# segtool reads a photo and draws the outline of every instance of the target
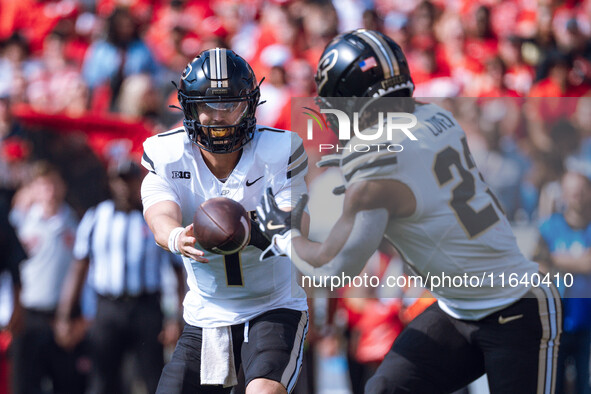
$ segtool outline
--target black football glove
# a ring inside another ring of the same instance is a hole
[[[269,247],[271,243],[270,241],[260,229],[258,221],[250,219],[251,224],[250,239],[248,245],[254,246],[263,251]]]
[[[276,202],[272,193],[272,189],[268,188],[262,198],[261,203],[257,208],[257,213],[260,229],[271,242],[270,246],[261,256],[267,257],[269,251],[276,255],[289,255],[287,250],[290,246],[290,240],[292,236],[298,234],[301,227],[301,221],[305,206],[308,200],[308,194],[301,195],[294,209],[290,212],[283,211],[278,207]]]

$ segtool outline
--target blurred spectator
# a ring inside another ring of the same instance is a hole
[[[361,0],[341,0],[332,2],[335,8],[339,22],[338,29],[340,32],[353,30],[363,25],[365,19],[364,15],[365,1]]]
[[[25,97],[27,78],[37,70],[37,63],[30,58],[29,42],[21,35],[16,33],[3,42],[0,60],[0,91],[9,93],[13,102],[17,102],[26,101]]]
[[[146,32],[146,42],[152,50],[157,60],[164,65],[176,75],[185,67],[195,53],[199,53],[203,35],[196,32],[196,26],[202,25],[207,18],[212,16],[213,12],[207,3],[183,0],[170,0],[155,12]]]
[[[412,37],[411,42],[413,47],[417,45],[425,48],[425,43],[434,40],[435,36],[434,28],[437,15],[437,10],[434,4],[429,1],[421,1],[410,15],[410,33]]]
[[[9,347],[13,336],[17,335],[21,332],[23,323],[23,313],[20,298],[21,282],[19,264],[28,257],[17,237],[15,230],[9,222],[9,213],[13,191],[0,187],[0,312],[7,313],[0,322],[0,394],[8,394],[11,385],[9,351]]]
[[[28,78],[27,95],[28,101],[36,112],[52,114],[57,113],[63,113],[73,116],[82,116],[86,111],[89,99],[88,91],[78,68],[67,60],[65,51],[66,47],[66,37],[58,31],[54,31],[45,38],[43,52],[37,62],[37,70]]]
[[[25,393],[42,392],[45,384],[45,379],[49,378],[55,393],[82,393],[84,385],[83,375],[77,369],[77,355],[58,346],[54,339],[53,322],[60,293],[65,277],[72,260],[72,251],[77,220],[71,208],[65,203],[66,187],[65,182],[56,168],[45,162],[38,162],[33,165],[31,182],[19,190],[14,198],[14,207],[11,213],[11,221],[17,230],[19,238],[27,250],[29,257],[21,266],[22,284],[20,299],[24,309],[24,328],[13,340],[13,389],[15,394]]]
[[[451,78],[450,71],[445,61],[443,53],[438,50],[438,46],[433,42],[425,42],[423,47],[416,49],[409,58],[409,65],[412,70],[412,77],[415,84],[415,90],[414,95],[417,97],[453,97],[459,94],[461,87],[455,80]]]
[[[27,133],[21,123],[13,116],[11,100],[10,96],[5,92],[0,92],[0,187],[10,189],[16,189],[21,183],[26,172],[26,167],[24,164],[30,153],[30,146],[26,139]]]
[[[100,17],[107,18],[115,12],[119,8],[126,8],[132,17],[139,22],[144,23],[148,22],[153,12],[157,12],[161,2],[152,0],[84,0],[87,1],[92,1],[92,5],[96,7],[96,12]]]
[[[155,78],[159,68],[150,51],[139,36],[139,27],[127,9],[118,7],[109,17],[106,28],[106,37],[94,42],[87,51],[82,70],[82,74],[87,84],[93,91],[93,105],[107,109],[113,109],[124,78],[130,75],[141,73],[146,73]],[[105,90],[96,90],[100,87]],[[101,92],[102,97],[97,93]]]
[[[289,91],[286,78],[286,72],[284,68],[280,66],[274,66],[271,69],[267,79],[265,81],[261,86],[261,101],[267,101],[257,109],[257,119],[261,125],[275,125],[280,117],[282,108],[290,102]]]
[[[404,14],[396,12],[391,12],[384,16],[383,32],[397,42],[401,47],[405,53],[409,53],[411,37],[408,16]]]
[[[76,341],[71,335],[75,322],[72,318],[72,313],[79,301],[82,288],[90,268],[90,284],[98,296],[97,311],[90,330],[90,349],[93,365],[89,389],[91,393],[114,394],[126,392],[121,381],[121,369],[123,358],[128,351],[132,351],[139,366],[139,371],[148,393],[155,393],[163,364],[163,343],[167,345],[175,342],[181,330],[176,314],[163,329],[163,313],[161,309],[161,274],[164,264],[172,263],[176,274],[179,305],[184,298],[184,280],[179,259],[157,246],[143,217],[140,196],[140,188],[144,173],[136,162],[125,160],[111,166],[108,177],[113,199],[104,201],[86,212],[77,230],[74,254],[77,260],[72,266],[62,294],[57,316],[57,341],[67,347],[74,346]]]
[[[471,25],[469,30],[470,34],[467,40],[465,50],[467,56],[474,59],[483,66],[498,52],[498,41],[491,24],[491,12],[489,7],[482,5],[475,9],[474,15],[470,22]]]
[[[505,104],[498,101],[488,101],[483,107],[483,114],[480,120],[480,129],[484,139],[485,145],[484,149],[474,150],[474,158],[487,183],[498,198],[509,220],[513,220],[516,212],[520,205],[520,188],[527,165],[527,160],[518,150],[513,140],[502,135],[503,120],[509,111]]]
[[[376,11],[372,9],[367,9],[363,12],[362,19],[363,23],[363,28],[368,30],[372,30],[383,31],[383,21]],[[357,29],[357,26],[352,27]]]
[[[504,63],[506,68],[502,77],[504,83],[508,89],[515,91],[521,96],[526,95],[529,91],[533,82],[534,72],[531,66],[524,62],[522,51],[522,40],[516,36],[508,36],[501,39],[499,46],[499,55]]]
[[[115,106],[118,112],[125,118],[129,120],[139,120],[149,122],[152,128],[155,132],[163,131],[164,126],[160,124],[160,106],[161,108],[160,98],[152,79],[149,75],[143,74],[136,74],[128,77],[123,81],[118,99]]]
[[[13,293],[14,312],[5,328],[14,335],[22,328],[22,313],[20,299],[21,278],[19,265],[28,257],[19,239],[13,226],[9,221],[9,215],[11,208],[11,201],[14,191],[0,187],[0,274],[7,272],[10,273]],[[3,349],[0,349],[1,354]],[[4,357],[0,356],[0,359]]]
[[[441,46],[441,55],[444,62],[448,65],[452,79],[458,83],[460,90],[470,86],[475,76],[483,70],[482,65],[475,59],[467,55],[466,46],[467,41],[465,29],[459,16],[451,13],[447,13],[442,16],[436,27],[437,38]]]
[[[540,80],[534,84],[529,94],[530,97],[580,97],[590,92],[590,86],[583,82],[577,85],[573,84],[570,78],[570,74],[572,69],[572,64],[569,57],[559,52],[554,51],[549,53],[546,60],[541,67],[542,71],[545,67],[547,70],[547,74],[543,74]]]
[[[1,2],[0,23],[0,40],[9,37],[13,34],[18,32],[24,36],[30,44],[34,54],[40,51],[43,45],[43,41],[47,34],[59,25],[70,24],[77,14],[78,10],[79,2],[75,0],[26,0],[12,1],[6,0]]]
[[[559,180],[563,172],[563,163],[556,155],[540,152],[535,152],[531,157],[531,165],[527,171],[520,187],[521,205],[530,219],[545,218],[557,210],[556,204],[560,197],[560,187],[556,181]]]
[[[559,49],[564,53],[569,54],[573,59],[573,69],[571,77],[574,84],[580,84],[584,82],[591,83],[591,44],[588,37],[579,29],[579,24],[575,18],[569,18],[558,25],[556,35]]]
[[[289,13],[287,8],[272,3],[268,3],[263,6],[259,31],[259,36],[255,43],[256,51],[248,51],[253,53],[253,59],[250,63],[256,75],[259,79],[268,75],[272,67],[277,66],[282,66],[295,57],[296,53],[302,55],[299,41],[307,36],[300,34],[300,26],[296,21]]]
[[[520,97],[519,93],[509,88],[506,84],[505,80],[506,70],[506,66],[502,59],[498,56],[494,56],[486,62],[485,72],[480,77],[477,82],[477,87],[474,88],[474,96],[481,97]]]
[[[331,2],[317,2],[319,3],[309,2],[302,10],[302,19],[304,34],[306,41],[305,45],[307,49],[300,56],[306,60],[315,68],[325,47],[338,33],[338,15],[334,7]]]
[[[556,50],[556,41],[552,27],[553,12],[551,2],[545,4],[541,4],[536,10],[537,18],[537,30],[534,38],[536,57],[542,56],[546,53]]]
[[[579,131],[581,140],[580,154],[582,159],[586,158],[586,160],[591,161],[591,97],[583,97],[578,99],[572,121]]]
[[[545,264],[552,273],[557,272],[561,274],[561,280],[566,273],[574,276],[573,287],[565,287],[563,281],[558,288],[563,298],[564,327],[559,350],[556,393],[575,393],[580,394],[591,393],[589,378],[589,368],[591,341],[591,181],[585,174],[569,171],[561,179],[562,192],[565,205],[564,212],[555,213],[540,225],[541,237],[536,258]],[[568,381],[568,365],[573,365],[576,372],[574,385]]]

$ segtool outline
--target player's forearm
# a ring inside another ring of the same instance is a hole
[[[320,267],[331,261],[336,255],[339,252],[333,248],[329,248],[330,243],[329,239],[323,243],[315,242],[310,240],[304,236],[293,239],[292,244],[294,250],[300,258],[314,267]]]
[[[169,250],[168,241],[169,241],[169,237],[172,231],[173,230],[178,227],[182,227],[180,220],[177,220],[165,215],[159,215],[153,219],[153,223],[150,227],[153,233],[157,244],[166,250]]]
[[[384,208],[375,210],[358,212],[353,220],[341,217],[327,238],[323,243],[314,243],[302,237],[297,237],[292,240],[293,249],[290,256],[294,265],[305,275],[315,276],[336,275],[343,273],[353,276],[358,275],[371,255],[377,248],[383,237],[387,220],[387,212]]]
[[[166,250],[170,250],[168,244],[171,231],[178,227],[182,227],[182,219],[180,209],[176,203],[168,201],[164,201],[153,205],[146,210],[145,217],[147,223],[154,235],[157,244]]]

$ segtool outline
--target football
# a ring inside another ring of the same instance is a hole
[[[224,197],[217,197],[206,201],[199,206],[194,216],[194,235],[202,249],[218,254],[227,255],[235,253],[239,251],[249,242],[250,236],[250,222],[248,214],[244,208],[240,203]]]

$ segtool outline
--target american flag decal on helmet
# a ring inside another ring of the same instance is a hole
[[[372,68],[377,66],[377,63],[375,57],[371,56],[371,57],[365,59],[359,63],[359,64],[361,71],[365,72]]]

